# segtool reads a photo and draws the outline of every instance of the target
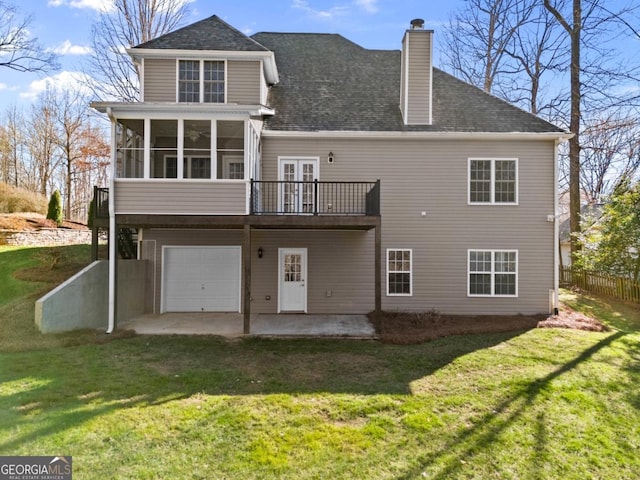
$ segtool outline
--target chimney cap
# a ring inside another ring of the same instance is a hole
[[[411,20],[410,25],[411,25],[411,29],[424,29],[424,25],[425,21],[422,19],[419,18]]]

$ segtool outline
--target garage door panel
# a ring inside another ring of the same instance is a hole
[[[239,312],[240,298],[240,291],[241,251],[240,247],[220,246],[218,247],[165,247],[164,270],[164,298],[165,312],[198,312],[202,311],[223,312]]]

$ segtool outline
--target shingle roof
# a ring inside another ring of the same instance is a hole
[[[269,104],[277,113],[267,120],[266,127],[270,130],[299,131],[423,131],[446,132],[564,132],[560,128],[458,79],[438,69],[433,69],[433,124],[424,126],[404,126],[399,106],[400,97],[401,51],[366,50],[339,35],[322,34],[258,33],[251,37],[275,53],[281,83],[270,89]]]
[[[146,42],[135,47],[142,49],[172,49],[195,50],[240,51],[269,51],[265,47],[228,24],[214,14],[210,17]]]

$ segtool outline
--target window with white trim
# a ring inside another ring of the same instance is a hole
[[[194,103],[225,103],[225,62],[220,60],[216,61],[202,60],[178,60],[178,102],[183,103],[189,102]]]
[[[477,296],[512,297],[517,297],[518,273],[518,254],[517,250],[468,250],[468,296]]]
[[[387,296],[412,296],[412,249],[387,249]]]
[[[518,188],[517,159],[496,159],[470,158],[468,174],[469,182],[468,200],[469,204],[517,204],[518,200]]]

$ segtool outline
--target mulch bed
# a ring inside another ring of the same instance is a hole
[[[383,312],[380,316],[370,315],[370,319],[375,326],[381,341],[394,344],[413,344],[420,343],[451,335],[494,333],[525,330],[536,328],[569,328],[592,331],[605,331],[609,329],[599,321],[574,311],[567,307],[563,306],[558,316],[538,315],[524,315],[502,316],[483,315],[479,316],[446,315],[435,312],[414,313],[408,312]]]
[[[557,316],[550,316],[545,320],[538,324],[538,328],[567,328],[588,331],[601,332],[608,331],[611,329],[598,320],[575,311],[565,305]]]

